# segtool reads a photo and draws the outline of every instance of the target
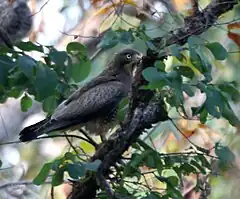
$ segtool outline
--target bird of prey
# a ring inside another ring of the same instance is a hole
[[[58,106],[55,110],[52,115],[41,121],[25,128],[20,133],[20,140],[24,142],[32,140],[43,134],[46,134],[58,130],[67,130],[77,126],[78,128],[83,126],[91,133],[104,136],[114,123],[116,116],[116,112],[118,105],[122,99],[126,97],[131,89],[134,68],[142,61],[142,54],[132,49],[125,49],[115,55],[112,61],[108,64],[107,68],[96,77],[77,90]]]

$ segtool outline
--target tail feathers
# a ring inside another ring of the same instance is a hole
[[[30,141],[35,139],[39,136],[45,133],[44,129],[43,127],[47,125],[50,122],[48,121],[50,120],[47,119],[43,120],[37,123],[27,127],[22,130],[19,135],[20,137],[19,139],[23,142],[25,142]]]
[[[19,139],[23,142],[27,142],[36,139],[38,136],[49,133],[53,131],[64,129],[70,126],[71,126],[71,122],[55,121],[50,120],[50,118],[45,119],[33,125],[27,127],[22,130],[19,135],[20,135],[20,137]]]

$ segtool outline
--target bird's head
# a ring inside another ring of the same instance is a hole
[[[134,69],[142,60],[142,54],[139,52],[133,49],[124,49],[115,55],[114,62],[115,67],[117,66],[120,70],[120,68],[125,70],[127,73],[132,74]]]

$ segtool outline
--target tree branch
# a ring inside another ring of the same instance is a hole
[[[142,70],[150,65],[157,59],[158,59],[156,54],[148,54],[148,56],[143,59],[142,65],[135,80],[130,98],[129,109],[125,120],[120,128],[112,135],[111,135],[107,141],[101,144],[90,160],[93,161],[98,159],[102,161],[96,174],[88,173],[84,181],[73,182],[73,188],[72,192],[68,197],[72,199],[95,199],[97,190],[100,188],[97,182],[97,176],[104,176],[107,180],[110,168],[110,167],[115,165],[121,158],[122,154],[126,151],[131,144],[135,142],[144,130],[151,127],[155,123],[167,120],[168,116],[163,107],[163,102],[149,102],[154,93],[152,91],[140,90],[138,88],[146,82],[141,76]],[[186,43],[188,38],[192,35],[198,35],[204,32],[215,23],[220,15],[230,10],[237,4],[237,0],[213,0],[202,12],[200,11],[185,19],[185,26],[176,30],[173,34],[169,34],[170,36],[167,40],[166,45],[178,44],[182,45]],[[158,46],[162,39],[161,37],[153,39],[153,42]]]

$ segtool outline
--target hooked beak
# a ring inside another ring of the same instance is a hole
[[[140,53],[136,55],[136,57],[137,63],[141,63],[142,61],[143,54]]]

